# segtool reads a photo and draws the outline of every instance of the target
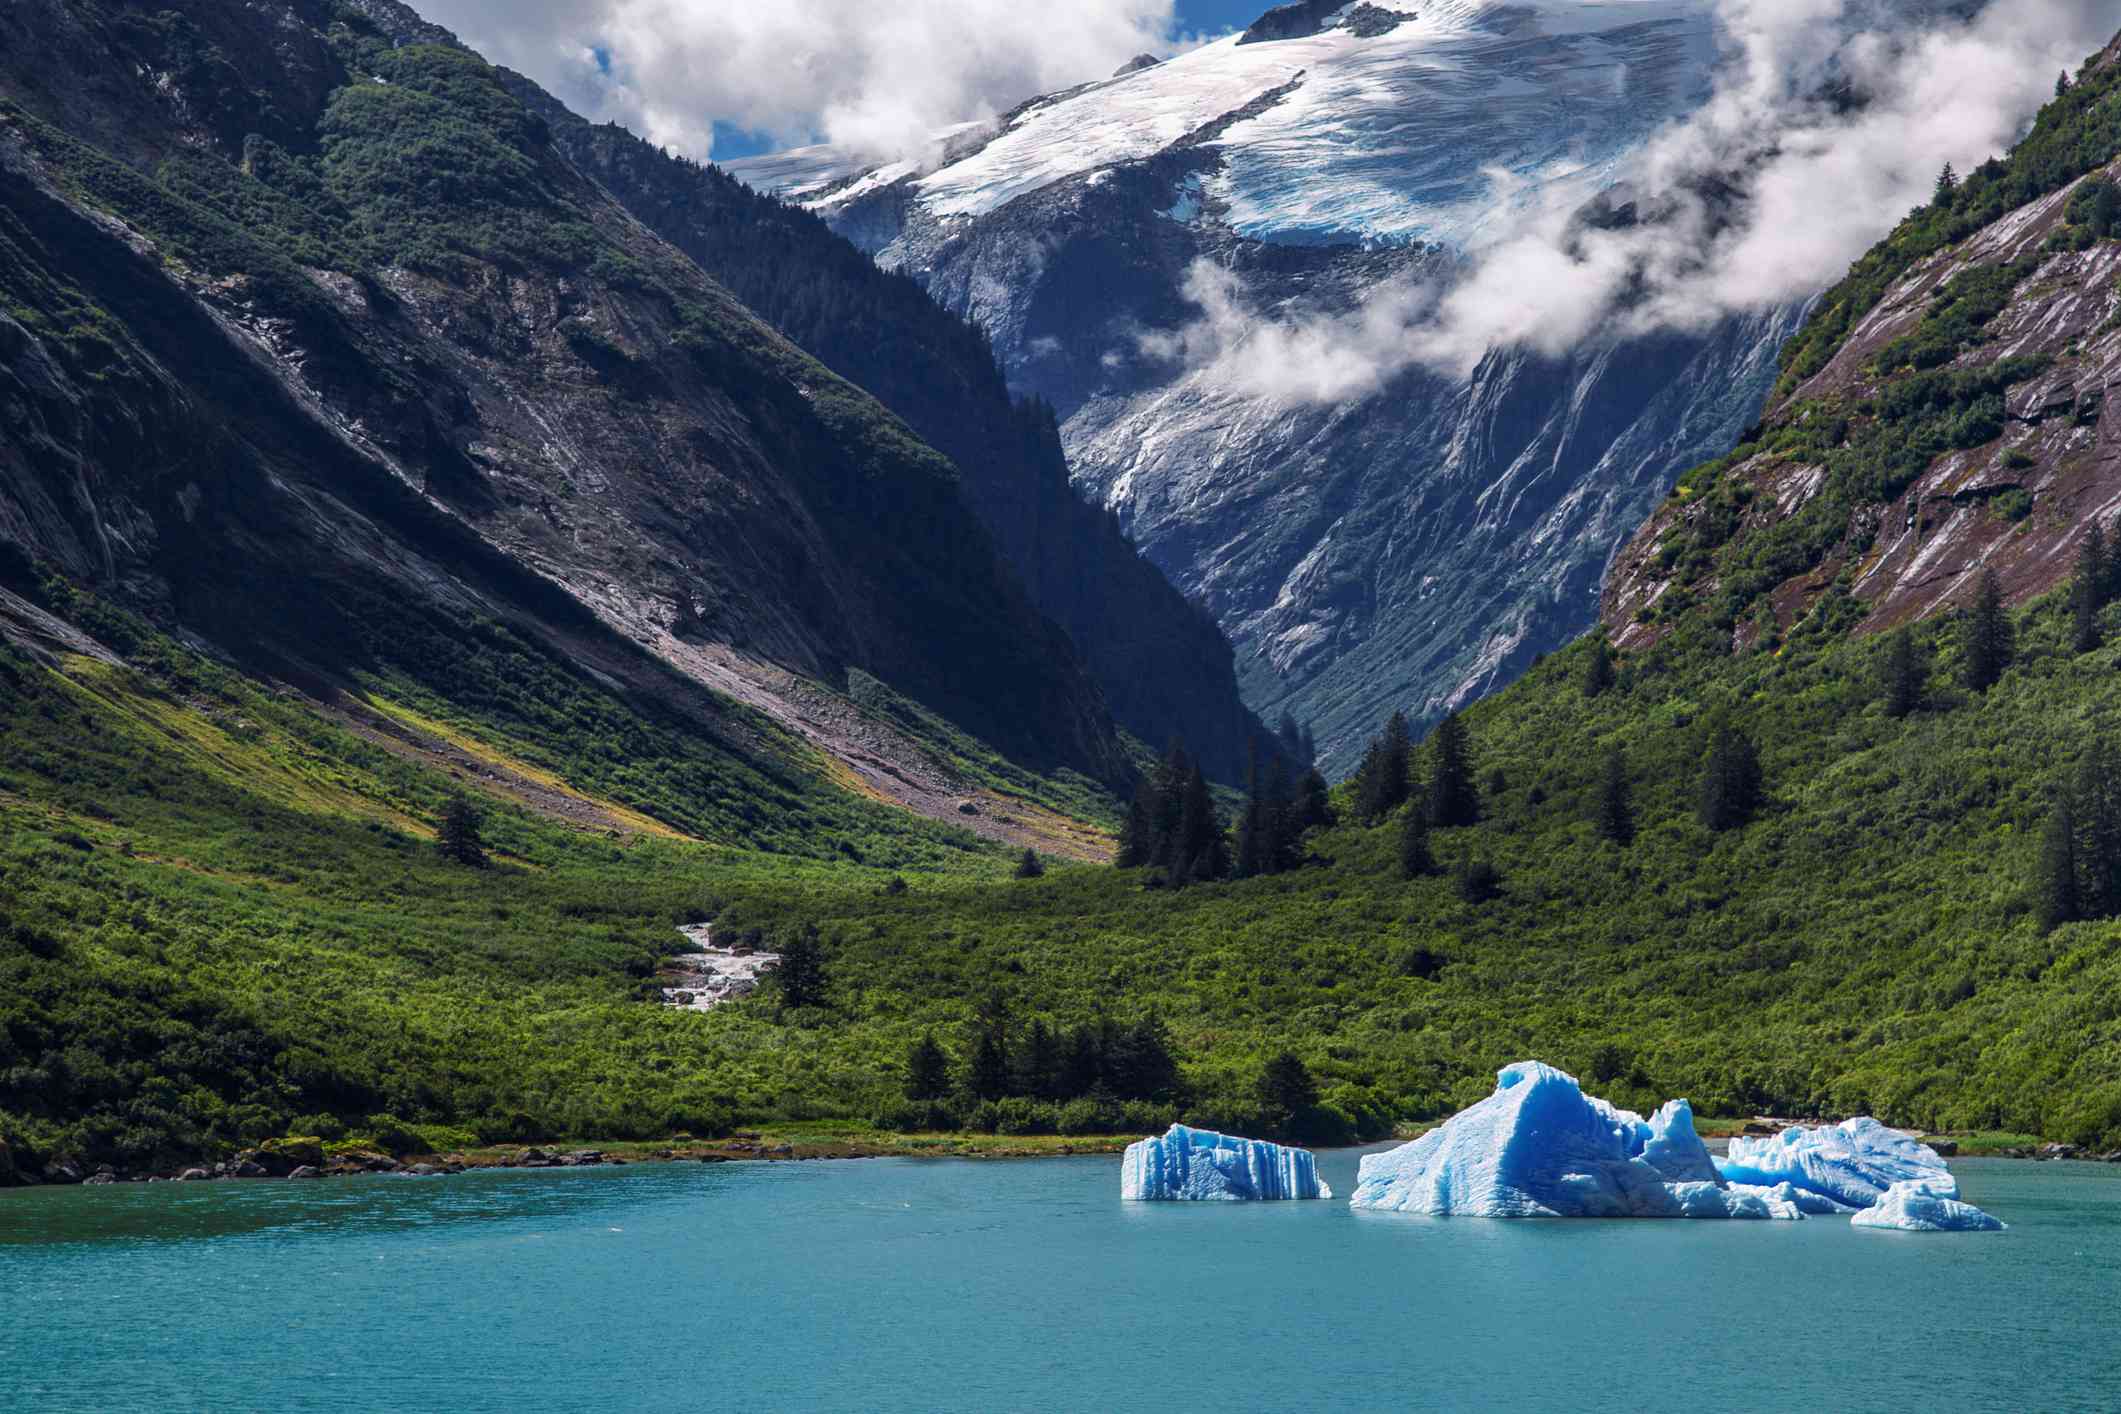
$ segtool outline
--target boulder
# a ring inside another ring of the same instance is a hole
[[[44,1175],[46,1181],[50,1183],[72,1185],[82,1183],[84,1176],[82,1169],[71,1160],[60,1160],[46,1165]]]
[[[183,1182],[196,1182],[209,1180],[212,1176],[207,1169],[197,1167],[193,1167],[184,1170],[177,1176],[176,1181]]]
[[[305,1165],[296,1168],[286,1176],[290,1179],[315,1179],[321,1176],[319,1168],[314,1166]]]
[[[265,1166],[252,1160],[239,1161],[230,1171],[230,1177],[242,1179],[260,1179],[274,1176]]]
[[[422,1162],[414,1164],[402,1171],[412,1176],[423,1177],[439,1175],[442,1171],[437,1165]]]
[[[100,1172],[90,1176],[83,1181],[85,1186],[92,1186],[112,1184],[119,1182],[115,1175],[105,1172]]]

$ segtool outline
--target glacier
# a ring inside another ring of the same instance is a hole
[[[1769,1138],[1735,1138],[1718,1170],[1725,1180],[1752,1185],[1787,1184],[1852,1210],[1871,1208],[1897,1183],[1918,1182],[1943,1199],[1957,1199],[1958,1187],[1940,1154],[1916,1140],[1864,1116],[1829,1127],[1794,1127]]]
[[[2006,1225],[1983,1210],[1939,1192],[1924,1181],[1911,1180],[1893,1183],[1873,1205],[1855,1214],[1850,1223],[1855,1227],[1918,1232],[2003,1231]]]
[[[1494,1094],[1408,1145],[1362,1159],[1352,1207],[1443,1216],[1527,1217],[1800,1219],[1805,1215],[1795,1192],[1786,1185],[1734,1185],[1721,1178],[1694,1128],[1687,1101],[1671,1101],[1649,1121],[1584,1093],[1575,1078],[1534,1060],[1503,1068]]]
[[[1173,1124],[1163,1136],[1144,1139],[1129,1146],[1124,1155],[1121,1177],[1122,1199],[1132,1201],[1253,1201],[1331,1199],[1331,1189],[1318,1178],[1312,1152]]]

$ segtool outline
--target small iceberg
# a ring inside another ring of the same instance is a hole
[[[1667,1104],[1649,1121],[1583,1093],[1575,1078],[1539,1062],[1522,1062],[1501,1070],[1495,1093],[1409,1145],[1363,1159],[1351,1204],[1358,1208],[1423,1214],[1494,1217],[1800,1219],[1805,1215],[1794,1191],[1779,1185],[1732,1185],[1721,1177],[1693,1127],[1690,1105],[1682,1099]]]
[[[1850,1222],[1854,1227],[1916,1232],[2006,1231],[2004,1223],[1976,1207],[1939,1192],[1919,1180],[1893,1183],[1874,1205],[1856,1213]]]
[[[1767,1139],[1734,1138],[1720,1167],[1721,1177],[1734,1184],[1771,1185],[1783,1183],[1839,1205],[1842,1210],[1868,1209],[1898,1183],[1919,1183],[1941,1198],[1956,1199],[1959,1188],[1939,1153],[1916,1140],[1867,1117],[1852,1119],[1835,1126],[1815,1128],[1793,1127]]]
[[[1333,1193],[1317,1176],[1314,1155],[1307,1150],[1199,1130],[1174,1123],[1164,1136],[1142,1140],[1127,1147],[1122,1166],[1122,1199],[1133,1201],[1256,1201],[1330,1199]]]

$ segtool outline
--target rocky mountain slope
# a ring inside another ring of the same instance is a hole
[[[1689,473],[1621,553],[1603,597],[1606,630],[1624,650],[1650,646],[1686,627],[1724,636],[1739,648],[1773,642],[1815,615],[1872,632],[1960,607],[1983,570],[1994,569],[2009,601],[2023,603],[2068,578],[2087,526],[2111,527],[2121,509],[2121,443],[2107,404],[2121,377],[2121,225],[2113,216],[2121,201],[2121,49],[2109,49],[2091,61],[2008,158],[1985,164],[1913,216],[1823,300],[1819,315],[1790,346],[1768,415],[1734,454]]]
[[[943,309],[909,277],[883,270],[809,213],[762,196],[717,169],[670,156],[615,126],[596,126],[579,119],[524,79],[510,84],[551,126],[556,145],[636,216],[820,361],[875,396],[956,465],[966,497],[1041,610],[1067,629],[1123,727],[1155,748],[1179,737],[1223,780],[1241,780],[1250,740],[1273,741],[1240,699],[1231,646],[1211,617],[1191,603],[1130,543],[1112,512],[1086,501],[1073,485],[1052,408],[1035,400],[1013,400],[985,334]]]
[[[516,672],[487,673],[491,635],[615,704],[740,754],[782,750],[749,705],[837,757],[846,782],[951,819],[966,788],[933,747],[937,719],[998,749],[1020,770],[1121,781],[1129,770],[1102,696],[1063,631],[1039,613],[960,494],[956,469],[884,408],[797,349],[583,175],[493,69],[385,0],[254,6],[35,0],[0,11],[0,363],[9,433],[0,443],[0,532],[14,589],[56,572],[253,667],[323,689],[361,671],[397,671],[469,709],[534,716],[548,707]]]
[[[1497,354],[1466,379],[1415,370],[1336,401],[1296,402],[1218,367],[1165,356],[1158,343],[1200,319],[1188,282],[1203,263],[1234,278],[1236,304],[1252,320],[1351,314],[1409,279],[1450,269],[1467,242],[1522,202],[1592,200],[1649,133],[1705,96],[1716,51],[1711,7],[1679,0],[1588,6],[1445,3],[1293,8],[1251,33],[1026,106],[992,128],[950,134],[937,161],[867,169],[828,149],[777,155],[733,170],[794,197],[990,331],[1012,384],[1054,404],[1078,481],[1114,510],[1146,553],[1214,613],[1236,642],[1246,700],[1268,716],[1286,707],[1315,728],[1331,762],[1345,767],[1374,723],[1398,706],[1434,712],[1492,689],[1593,621],[1607,560],[1682,469],[1728,448],[1756,415],[1799,311],[1785,310],[1695,336],[1589,348],[1567,359]]]

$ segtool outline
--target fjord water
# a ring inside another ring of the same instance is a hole
[[[49,1189],[0,1194],[0,1407],[41,1410],[426,1408],[976,1410],[1389,1408],[1569,1410],[1828,1409],[2114,1409],[2121,1403],[2121,1168],[1973,1160],[1956,1166],[1967,1197],[2012,1223],[2001,1236],[1856,1232],[1845,1222],[1504,1222],[1355,1213],[1341,1201],[1268,1205],[1121,1204],[1113,1157],[1007,1162],[890,1160],[492,1173],[446,1178]],[[1343,1196],[1354,1187],[1355,1153],[1321,1155],[1322,1176]]]

